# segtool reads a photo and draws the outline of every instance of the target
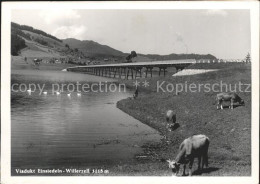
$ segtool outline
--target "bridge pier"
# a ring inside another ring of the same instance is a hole
[[[103,70],[105,69],[101,68],[101,74],[103,77]]]
[[[131,67],[129,68],[127,68],[127,76],[126,78],[128,81],[128,77],[131,76],[132,80],[133,78],[133,68]],[[130,74],[129,73],[130,70]]]
[[[110,76],[111,74],[111,68],[109,66],[108,71],[108,77],[112,77]]]
[[[135,79],[138,77],[142,78],[142,67],[136,67],[135,70],[136,70],[135,75]],[[139,77],[138,75],[139,72]]]
[[[118,68],[118,78],[121,79],[121,72],[122,68],[120,68],[122,67]]]
[[[107,78],[108,74],[108,68],[103,69],[105,70],[105,73],[104,73]]]
[[[147,78],[148,71],[150,70],[150,75],[152,78],[152,71],[153,67],[146,67],[146,76],[145,77]]]
[[[114,67],[114,78],[115,78],[118,70],[117,66],[115,69]]]
[[[159,67],[159,77],[161,73],[161,69],[162,71],[163,69],[164,75],[165,78],[165,74],[167,67]]]
[[[120,73],[120,77],[121,79],[124,75],[125,80],[126,78],[126,74],[127,70],[126,72],[127,68],[123,67],[121,67]]]
[[[101,76],[101,68],[98,68],[98,75]]]

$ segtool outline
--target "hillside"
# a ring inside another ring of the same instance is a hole
[[[30,35],[29,37],[27,34],[23,35],[20,30],[28,31],[38,34],[51,38],[59,42],[63,42],[61,40],[51,35],[46,33],[46,32],[36,29],[35,29],[32,27],[25,25],[20,25],[16,23],[12,22],[11,21],[11,25],[12,31],[17,31],[19,33],[20,31],[20,35],[26,37],[26,38],[30,39]],[[27,37],[25,36],[27,35]]]
[[[128,53],[124,53],[120,51],[110,47],[106,45],[102,45],[98,43],[93,41],[85,40],[81,41],[73,38],[69,38],[61,40],[45,32],[26,25],[21,25],[11,22],[11,54],[14,56],[21,56],[25,58],[31,63],[34,58],[39,58],[44,60],[44,62],[50,62],[56,61],[75,64],[105,64],[119,62],[125,62],[127,57],[131,51]],[[146,55],[138,53],[136,57],[131,60],[134,62],[140,62],[160,60],[167,60],[190,59],[215,59],[215,57],[209,54],[208,55],[190,54],[176,54],[162,55],[150,54]]]
[[[83,52],[83,53],[89,57],[95,57],[99,58],[110,57],[120,57],[118,58],[124,57],[127,55],[122,52],[117,50],[110,47],[106,45],[102,45],[96,42],[92,41],[85,40],[81,41],[73,38],[63,39],[63,43],[68,44],[71,48],[75,49],[76,48]]]
[[[22,58],[26,58],[26,63],[32,63],[33,59],[37,58],[42,59],[44,63],[52,63],[58,61],[58,62],[76,64],[85,64],[90,61],[83,53],[76,49],[72,49],[66,46],[62,41],[55,37],[40,30],[34,29],[33,27],[11,23],[11,52],[12,56],[21,56]],[[11,61],[17,61],[15,59]]]

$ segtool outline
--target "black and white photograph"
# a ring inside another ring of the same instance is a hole
[[[258,183],[259,159],[259,2],[197,2],[102,2],[23,2],[3,3],[2,21],[1,98],[1,182],[10,184],[19,181],[30,183],[51,183],[60,179],[64,184],[81,179],[85,182],[107,181],[113,183],[121,177],[120,183],[127,181],[150,183],[161,180],[165,183],[195,181],[211,181],[203,179],[211,177],[222,183]]]

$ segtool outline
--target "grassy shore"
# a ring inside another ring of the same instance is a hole
[[[162,143],[155,145],[144,146],[144,154],[148,150],[150,155],[154,155],[158,159],[146,159],[136,164],[126,166],[129,169],[121,169],[127,171],[133,175],[166,175],[170,174],[166,163],[160,159],[174,159],[178,151],[178,147],[183,140],[188,137],[195,134],[205,134],[210,138],[209,157],[209,164],[210,168],[201,175],[239,176],[247,176],[251,174],[251,92],[238,92],[239,96],[246,102],[245,106],[238,106],[232,110],[227,108],[223,110],[217,110],[215,105],[213,105],[217,92],[202,90],[199,92],[184,91],[177,94],[175,90],[171,92],[164,92],[161,90],[157,91],[157,84],[165,81],[162,89],[166,89],[166,84],[189,84],[193,83],[197,84],[207,84],[212,85],[217,83],[230,84],[233,90],[236,83],[238,89],[239,82],[246,84],[251,84],[251,65],[240,63],[214,63],[210,64],[196,64],[189,67],[191,69],[220,69],[217,71],[191,76],[186,76],[172,77],[170,71],[166,77],[161,77],[142,79],[136,79],[142,83],[146,79],[149,83],[149,87],[140,86],[139,91],[139,95],[136,100],[128,99],[121,100],[117,104],[118,108],[144,123],[154,128],[165,135],[165,114],[167,110],[171,109],[175,111],[177,115],[177,122],[181,125],[176,130],[170,133],[170,145]],[[133,80],[119,82],[125,82],[129,88],[133,88]],[[115,173],[120,173],[119,169],[115,168]],[[214,89],[221,89],[216,85]],[[244,91],[246,86],[241,87]]]

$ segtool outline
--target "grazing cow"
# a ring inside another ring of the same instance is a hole
[[[238,105],[245,105],[244,101],[235,93],[234,92],[230,93],[229,93],[224,92],[222,93],[217,94],[216,98],[217,104],[217,109],[219,109],[219,104],[220,106],[220,108],[223,109],[223,107],[222,102],[225,101],[230,101],[230,105],[229,108],[233,109],[233,104],[237,102],[240,104]]]
[[[40,64],[42,60],[43,59],[34,59],[33,61],[35,65],[40,65]]]
[[[207,168],[208,166],[208,155],[209,139],[207,136],[203,135],[193,135],[182,142],[179,149],[179,152],[175,160],[166,160],[169,164],[169,168],[174,172],[176,177],[178,173],[180,168],[180,165],[183,164],[183,175],[185,175],[186,164],[190,163],[189,164],[189,174],[191,177],[192,173],[192,167],[194,160],[194,158],[198,157],[198,170],[200,170],[201,160],[202,158],[202,170],[205,164]]]
[[[173,130],[171,128],[175,125],[176,121],[176,115],[172,110],[168,110],[166,114],[166,120],[167,124],[166,127],[169,131]]]

